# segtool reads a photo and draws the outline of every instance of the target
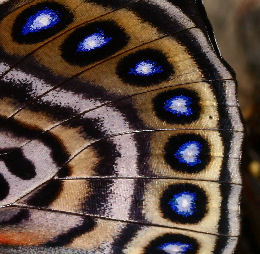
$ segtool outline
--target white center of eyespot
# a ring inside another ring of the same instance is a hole
[[[144,61],[140,62],[136,67],[136,70],[135,71],[139,74],[143,75],[147,75],[152,73],[156,71],[155,68],[156,68],[156,64],[150,61]]]
[[[188,111],[187,104],[186,100],[181,98],[177,98],[177,99],[171,101],[170,106],[169,104],[169,109],[170,109],[174,111],[181,112],[179,113],[184,113]]]
[[[176,199],[176,208],[177,208],[179,213],[184,213],[191,212],[191,211],[193,207],[194,197],[188,194],[183,194],[177,198]]]
[[[136,71],[137,73],[145,75],[151,73],[153,70],[154,66],[155,65],[150,63],[144,62],[142,62],[138,64],[136,68]]]
[[[177,115],[178,116],[190,116],[194,113],[193,112],[191,105],[193,104],[192,98],[182,95],[178,95],[165,101],[164,105],[164,109],[167,111]]]
[[[112,39],[112,37],[106,37],[104,33],[105,32],[101,30],[97,33],[95,33],[85,38],[78,46],[78,50],[76,51],[83,52],[87,52],[95,49],[100,48],[105,45],[109,43]]]
[[[172,243],[174,244],[169,244],[164,247],[161,248],[165,253],[170,254],[180,254],[185,253],[190,246],[191,245],[185,244],[176,244]]]
[[[105,43],[104,37],[102,36],[93,35],[87,38],[83,41],[83,46],[85,50],[90,50],[99,46]]]
[[[46,7],[46,8],[43,9],[37,12],[28,18],[27,22],[24,25],[21,32],[22,32],[23,35],[27,35],[30,33],[39,32],[43,30],[48,30],[46,29],[52,28],[60,22],[60,20],[59,13],[53,10]]]
[[[39,29],[49,26],[52,22],[53,21],[54,21],[52,16],[48,14],[42,14],[38,16],[33,22],[30,28],[33,30],[35,29]]]
[[[132,74],[140,76],[148,76],[156,74],[159,74],[163,72],[164,71],[162,67],[155,62],[150,60],[144,60],[146,61],[141,61],[136,64],[134,68],[130,68],[129,74]]]
[[[180,153],[184,161],[186,161],[188,163],[194,163],[196,162],[200,152],[200,150],[198,146],[195,144],[193,143],[186,147],[183,151],[180,152]]]

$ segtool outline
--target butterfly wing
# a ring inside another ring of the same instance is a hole
[[[0,159],[1,169],[0,224],[0,242],[5,253],[123,253],[131,254],[162,253],[232,253],[239,234],[239,199],[241,184],[239,169],[243,131],[236,95],[236,84],[233,73],[218,53],[211,31],[204,20],[205,14],[202,5],[193,1],[144,0],[140,1],[104,1],[100,0],[50,1],[37,0],[33,1],[8,1],[0,5],[1,14],[0,29],[0,96]]]

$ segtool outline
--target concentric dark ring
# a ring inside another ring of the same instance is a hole
[[[171,220],[172,222],[186,224],[193,224],[197,223],[202,220],[205,215],[207,211],[207,206],[208,200],[205,191],[197,185],[185,183],[186,184],[176,184],[169,186],[167,190],[163,194],[160,201],[160,207],[163,214],[164,218]]]

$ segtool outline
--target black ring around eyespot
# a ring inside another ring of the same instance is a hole
[[[63,58],[72,65],[85,66],[106,58],[112,55],[128,44],[129,38],[121,27],[117,25],[114,21],[108,21],[96,22],[87,25],[78,29],[74,32],[66,39],[61,47],[62,55]],[[89,41],[89,43],[85,40],[91,40],[92,36],[92,49]],[[84,40],[87,45],[84,46]]]
[[[171,243],[173,245],[178,246],[184,250],[184,251],[180,253],[190,254],[194,254],[198,253],[199,247],[198,241],[193,238],[180,234],[172,234],[168,233],[161,236],[151,241],[147,247],[145,249],[144,254],[164,254],[168,253],[163,250],[163,246],[167,246],[167,243]]]
[[[207,210],[208,199],[204,190],[197,185],[185,183],[186,184],[176,184],[169,186],[163,194],[160,200],[160,208],[163,214],[163,217],[172,221],[172,222],[186,224],[195,224],[201,221],[205,217]],[[178,207],[180,200],[177,199],[180,199],[190,195],[190,197],[191,207],[190,211],[180,210],[182,208]]]
[[[8,183],[2,175],[1,173],[0,176],[0,201],[5,199],[8,196],[9,192],[9,185]]]
[[[153,49],[143,49],[145,50],[140,50],[125,57],[120,60],[118,64],[116,72],[120,79],[124,82],[128,83],[132,85],[145,87],[158,84],[169,79],[169,78],[174,72],[173,66],[170,64],[166,57],[161,51]],[[140,72],[144,66],[146,68],[146,72]]]
[[[40,42],[54,35],[67,27],[71,23],[72,23],[74,18],[72,13],[68,9],[61,5],[57,3],[53,2],[47,2],[43,2],[32,6],[22,12],[16,19],[13,26],[12,32],[12,36],[15,41],[22,44],[31,44]],[[44,29],[38,29],[38,31],[32,32],[27,34],[23,34],[24,27],[30,18],[38,12],[46,9],[47,8],[52,11],[53,11],[59,20],[56,24],[48,28]]]
[[[165,152],[164,158],[166,162],[170,165],[173,170],[183,173],[191,173],[189,174],[197,173],[205,169],[208,164],[210,160],[210,150],[208,142],[203,138],[199,135],[195,134],[179,134],[181,135],[172,136],[168,141],[165,146],[164,152]],[[187,162],[181,157],[182,153],[185,149],[189,149],[189,146],[197,146],[198,154],[194,156],[194,161]]]
[[[182,88],[179,89],[171,90],[158,94],[153,100],[153,105],[154,111],[159,119],[168,123],[173,124],[187,124],[191,123],[199,118],[201,110],[201,106],[199,104],[199,98],[197,93],[191,90],[190,90]],[[167,103],[169,103],[171,99],[178,99],[183,101],[187,100],[186,101],[187,112],[179,112],[175,110],[171,110],[167,107]]]

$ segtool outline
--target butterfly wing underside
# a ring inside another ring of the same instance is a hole
[[[61,253],[126,254],[233,253],[239,234],[239,203],[241,184],[239,169],[243,131],[236,94],[236,82],[232,70],[220,56],[201,1],[155,0],[115,0],[111,1],[95,0],[10,0],[0,4],[0,214],[0,251],[4,253]]]

